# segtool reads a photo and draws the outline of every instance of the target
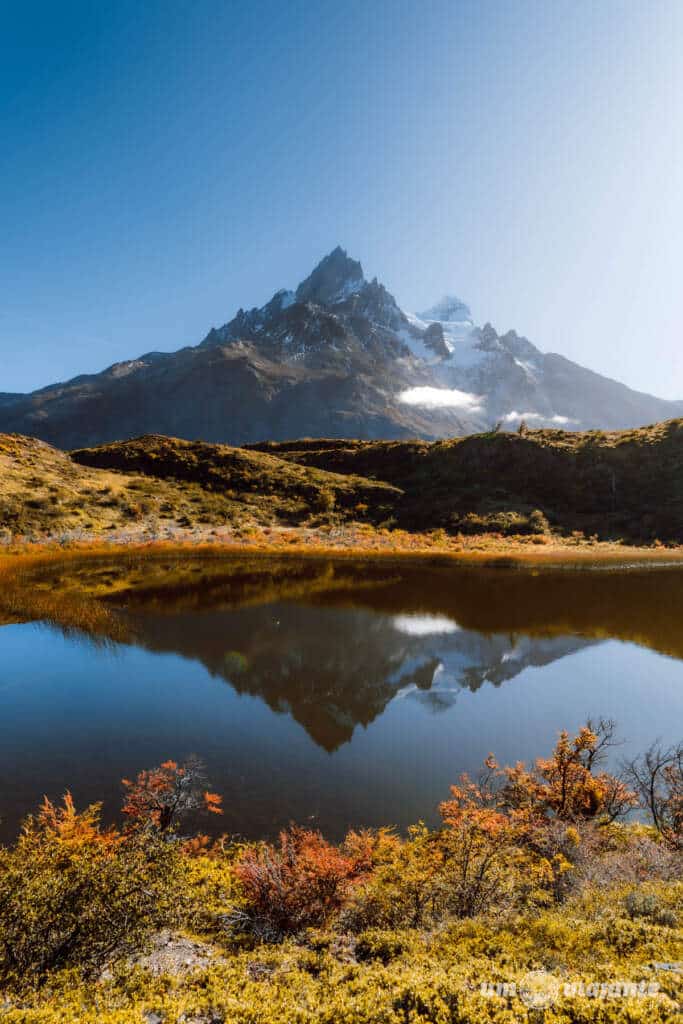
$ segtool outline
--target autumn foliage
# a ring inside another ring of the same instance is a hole
[[[474,914],[485,904],[504,897],[504,877],[498,869],[506,862],[509,879],[516,870],[520,874],[514,886],[516,895],[543,901],[560,898],[575,850],[579,843],[581,826],[606,824],[625,814],[638,803],[636,795],[618,777],[599,769],[607,750],[613,745],[614,724],[604,720],[595,725],[589,722],[572,738],[562,730],[551,757],[538,759],[530,770],[523,762],[501,768],[490,754],[477,781],[464,774],[451,789],[451,799],[440,806],[443,821],[453,835],[451,859],[456,869],[461,897],[460,914]]]
[[[152,835],[126,834],[100,826],[100,805],[93,805],[78,813],[68,792],[60,806],[45,799],[36,815],[27,818],[14,848],[0,848],[0,981],[39,982],[54,969],[76,965],[87,972],[98,969],[108,957],[137,947],[148,934],[172,917],[181,892],[182,865],[173,846]]]
[[[317,831],[290,826],[274,842],[242,843],[228,836],[214,842],[206,836],[181,834],[195,812],[221,814],[221,798],[209,791],[201,763],[166,761],[124,783],[123,828],[102,826],[99,804],[78,812],[69,792],[58,805],[45,798],[36,814],[27,818],[15,845],[0,848],[0,986],[22,989],[40,986],[60,970],[78,968],[87,978],[142,946],[155,931],[175,925],[210,933],[227,947],[281,942],[294,935],[299,944],[321,929],[357,950],[357,962],[390,961],[403,947],[405,931],[434,934],[446,924],[475,918],[492,921],[537,914],[602,885],[657,879],[670,883],[681,877],[681,751],[653,748],[631,766],[627,782],[604,770],[604,756],[614,742],[611,722],[589,723],[574,736],[560,732],[553,754],[528,765],[500,766],[491,754],[477,779],[462,775],[440,808],[442,821],[437,829],[418,822],[403,837],[388,828],[349,833],[339,846],[329,842]],[[629,920],[605,941],[630,942],[644,920],[659,928],[675,927],[677,909],[635,894],[627,907]],[[637,804],[649,811],[653,827],[614,824]]]
[[[349,851],[336,847],[325,840],[319,832],[293,827],[281,832],[277,844],[263,843],[245,848],[235,866],[235,872],[243,890],[245,910],[239,922],[261,938],[272,940],[324,922],[342,906],[351,886],[369,866],[366,850]]]
[[[202,810],[213,815],[222,815],[222,797],[205,789],[206,779],[201,762],[192,759],[181,766],[169,759],[156,768],[140,772],[134,781],[124,779],[125,799],[122,810],[127,822],[128,829],[151,827],[162,832],[176,829],[188,815]]]
[[[590,821],[604,824],[622,816],[638,803],[636,794],[619,778],[599,769],[607,751],[613,744],[614,724],[604,720],[594,726],[590,721],[572,739],[566,731],[561,731],[551,758],[538,758],[531,770],[522,762],[501,769],[492,754],[485,762],[485,770],[476,785],[465,774],[458,785],[452,787],[452,799],[442,805],[442,813],[449,824],[465,815],[473,815],[478,809],[496,812],[490,819],[492,827],[504,828],[506,820],[522,821],[523,814],[541,821],[552,818],[575,823]]]

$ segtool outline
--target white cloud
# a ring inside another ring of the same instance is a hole
[[[556,414],[548,416],[534,412],[518,412],[514,410],[502,418],[504,423],[516,422],[521,420],[554,425],[561,426],[577,423],[578,421],[574,419]]]
[[[454,389],[439,388],[428,386],[415,386],[404,391],[398,396],[400,401],[409,405],[414,405],[429,408],[451,408],[473,413],[481,411],[483,400],[481,396]]]
[[[393,620],[393,625],[396,630],[402,633],[413,636],[421,636],[436,635],[457,632],[460,628],[457,622],[445,616],[433,615],[406,614],[395,616]]]

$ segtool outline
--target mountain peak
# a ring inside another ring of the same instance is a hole
[[[313,302],[318,304],[327,305],[342,301],[360,290],[365,283],[361,264],[348,256],[345,250],[338,246],[322,259],[310,275],[297,287],[296,298],[297,302]]]
[[[429,309],[419,314],[420,319],[428,321],[451,322],[472,322],[472,315],[469,307],[455,295],[446,295],[442,299]]]

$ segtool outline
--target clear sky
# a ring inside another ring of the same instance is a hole
[[[543,350],[557,351],[642,390],[683,399],[683,294],[680,253],[683,233],[683,9],[682,0],[346,0],[294,0],[271,2],[148,0],[4,3],[0,19],[0,391],[27,390],[154,349],[169,350],[200,341],[210,326],[228,321],[240,305],[262,304],[281,286],[293,286],[338,242],[393,291],[403,308],[419,310],[452,291],[470,303],[476,320],[524,333]]]

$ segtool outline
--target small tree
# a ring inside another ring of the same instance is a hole
[[[552,756],[537,760],[530,770],[523,762],[501,768],[490,754],[477,782],[465,775],[451,788],[452,798],[440,806],[442,817],[456,838],[449,858],[456,868],[460,896],[458,910],[462,914],[474,914],[502,895],[513,871],[517,872],[516,890],[527,898],[560,897],[566,885],[565,877],[581,835],[575,826],[590,823],[605,824],[622,815],[637,803],[636,795],[620,779],[599,769],[608,749],[614,745],[614,723],[602,720],[595,726],[590,721],[571,739],[566,731],[561,732]]]
[[[459,916],[470,916],[484,911],[493,904],[500,904],[515,875],[522,856],[522,842],[528,827],[528,818],[524,811],[510,810],[502,799],[498,783],[501,773],[491,754],[486,760],[479,778],[475,781],[466,774],[461,775],[457,784],[451,786],[451,799],[440,804],[440,813],[447,828],[444,848],[454,911]]]
[[[152,827],[160,832],[175,831],[186,816],[195,811],[203,810],[209,813],[219,815],[223,813],[221,807],[222,797],[207,790],[207,780],[203,764],[198,759],[191,759],[180,765],[170,759],[154,769],[141,771],[134,781],[122,779],[126,793],[122,811],[127,820],[128,830]]]
[[[566,730],[560,733],[553,755],[548,759],[537,759],[530,791],[534,793],[544,811],[567,821],[596,820],[608,822],[622,816],[637,804],[637,797],[622,781],[612,774],[597,770],[604,761],[608,750],[617,744],[614,738],[615,724],[610,720],[600,720],[596,725],[589,720],[571,740]],[[519,782],[516,769],[506,769],[510,797],[518,792]]]
[[[683,743],[664,750],[659,744],[653,744],[644,754],[627,764],[625,771],[626,777],[639,795],[641,804],[648,812],[656,828],[666,843],[675,850],[683,850]]]

